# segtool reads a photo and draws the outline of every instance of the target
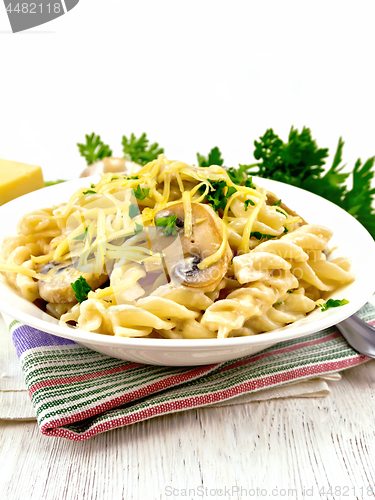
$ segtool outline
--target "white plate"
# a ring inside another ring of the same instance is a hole
[[[181,340],[113,337],[60,326],[57,320],[44,313],[33,304],[22,298],[6,281],[4,276],[0,274],[0,310],[19,321],[49,333],[76,341],[80,344],[107,355],[126,360],[157,365],[186,366],[208,364],[230,360],[256,353],[281,341],[303,336],[331,326],[345,319],[354,313],[370,299],[375,289],[375,243],[371,236],[358,221],[336,205],[318,196],[295,187],[267,179],[254,178],[255,183],[275,193],[285,203],[311,223],[326,226],[334,230],[335,234],[331,241],[331,247],[339,246],[332,256],[349,256],[352,260],[352,268],[357,280],[332,294],[333,298],[347,298],[349,304],[323,312],[317,309],[303,319],[286,327],[267,333],[246,337],[222,339]],[[10,202],[0,208],[0,245],[4,236],[16,235],[16,226],[21,216],[30,211],[67,201],[72,193],[81,186],[88,186],[93,182],[97,182],[97,177],[71,181],[31,193]]]

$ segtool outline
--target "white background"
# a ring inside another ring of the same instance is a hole
[[[0,157],[41,165],[46,179],[77,177],[85,164],[75,144],[94,131],[113,147],[114,154],[121,155],[121,138],[123,134],[147,132],[150,139],[161,143],[169,157],[194,163],[196,151],[206,154],[215,144],[221,147],[227,166],[252,162],[253,141],[271,127],[285,139],[291,126],[309,126],[320,147],[329,147],[332,156],[340,135],[345,139],[344,159],[351,168],[358,157],[365,159],[375,154],[375,66],[374,62],[375,34],[374,23],[375,3],[371,1],[250,1],[192,0],[188,2],[155,0],[81,0],[73,10],[56,20],[26,32],[12,34],[4,6],[0,4]]]

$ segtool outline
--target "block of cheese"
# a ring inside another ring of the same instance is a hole
[[[0,205],[2,205],[13,199],[30,192],[44,187],[44,182],[41,167],[26,164],[13,161],[0,159]]]

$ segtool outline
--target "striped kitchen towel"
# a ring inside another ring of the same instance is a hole
[[[66,339],[60,338],[13,321],[10,327],[31,399],[36,412],[38,424],[42,433],[49,436],[58,436],[73,440],[85,440],[99,433],[161,415],[219,403],[238,396],[346,369],[369,360],[351,348],[335,327],[330,328],[305,337],[282,342],[256,354],[232,361],[197,367],[161,367],[123,361],[97,353]],[[362,318],[371,323],[375,322],[375,308],[368,304],[358,312]]]

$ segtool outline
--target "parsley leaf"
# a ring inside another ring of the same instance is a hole
[[[124,157],[128,159],[141,165],[144,165],[151,161],[156,159],[160,154],[164,153],[164,149],[159,147],[159,143],[153,143],[149,145],[149,141],[147,137],[146,133],[144,133],[137,139],[133,133],[132,133],[129,140],[125,135],[122,138],[122,142]]]
[[[81,276],[73,283],[71,283],[71,286],[79,303],[81,303],[86,300],[87,300],[88,296],[88,293],[92,290],[91,286],[87,283],[86,279],[82,276]]]
[[[84,195],[89,194],[97,194],[97,192],[93,190],[88,190],[83,192]]]
[[[230,178],[234,184],[236,184],[241,185],[245,178],[244,179],[244,174],[242,169],[240,168],[236,169],[232,167],[226,170]]]
[[[250,188],[256,190],[256,186],[254,185],[252,181],[252,177],[248,177],[250,178],[246,179],[244,186],[245,184],[245,186]]]
[[[135,228],[134,233],[130,236],[135,236],[141,232],[143,231],[143,226],[137,223],[135,223]]]
[[[221,166],[223,165],[224,161],[221,155],[221,153],[218,147],[213,147],[215,148],[212,148],[207,157],[198,153],[197,154],[198,165],[201,167],[208,167],[212,165],[216,165]]]
[[[160,227],[164,227],[162,231],[164,235],[171,235],[176,236],[177,232],[174,226],[174,223],[175,225],[177,219],[177,215],[171,215],[173,216],[164,217],[160,217],[155,219],[155,225]]]
[[[129,208],[129,217],[132,219],[138,215],[139,213],[139,211],[138,206],[134,205],[130,205]]]
[[[264,239],[269,240],[267,239],[277,238],[277,236],[273,235],[264,234],[257,231],[253,232],[251,232],[250,237],[254,237],[259,240],[263,240]]]
[[[139,200],[143,200],[148,196],[150,189],[148,188],[141,188],[140,184],[139,186],[138,184],[137,186],[134,190],[133,188],[132,191],[135,197]]]
[[[72,239],[74,240],[84,240],[86,236],[88,230],[88,226],[87,226],[84,231],[84,232],[77,236]]]
[[[250,204],[251,206],[255,206],[255,204],[251,199],[247,199],[244,204],[245,206],[245,211],[249,210],[248,209],[248,205]]]
[[[45,187],[46,187],[58,184],[65,182],[67,181],[65,180],[57,180],[53,181],[45,181],[45,184],[44,182]]]
[[[330,308],[338,307],[349,303],[349,301],[345,299],[338,300],[330,299],[325,303],[321,304],[320,303],[321,311],[325,311],[329,309]]]
[[[86,144],[77,143],[79,150],[80,154],[84,157],[86,161],[89,166],[101,159],[112,156],[112,151],[109,146],[104,144],[99,135],[98,136],[93,133],[90,135],[86,135]]]

